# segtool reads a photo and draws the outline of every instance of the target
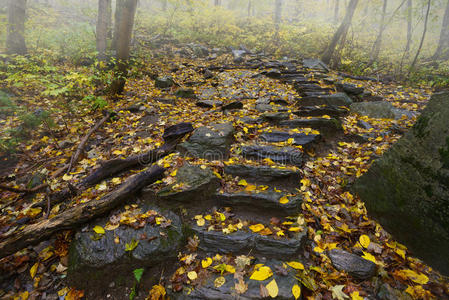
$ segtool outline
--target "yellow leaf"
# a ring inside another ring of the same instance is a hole
[[[33,218],[40,214],[42,210],[43,209],[39,207],[37,208],[30,208],[26,213],[27,216],[31,218]]]
[[[255,224],[257,225],[253,225],[249,226],[249,229],[256,233],[264,229],[266,227],[262,224]]]
[[[201,263],[203,268],[205,268],[209,267],[212,263],[212,259],[209,257],[203,260],[202,261]]]
[[[114,155],[119,155],[123,154],[123,152],[119,150],[116,150],[112,152]]]
[[[198,276],[196,272],[194,271],[189,271],[187,275],[190,280],[195,280]]]
[[[117,185],[121,183],[121,179],[117,177],[116,177],[112,179],[112,183],[115,185]]]
[[[197,225],[201,227],[205,225],[205,219],[203,218],[199,218],[197,221]]]
[[[295,299],[298,299],[300,297],[301,293],[301,289],[299,285],[295,284],[292,288],[292,293]]]
[[[165,288],[161,285],[154,285],[151,290],[149,294],[149,299],[155,300],[164,299],[165,299],[166,292]]]
[[[320,253],[324,252],[324,250],[318,246],[316,246],[313,251],[318,252],[316,253]]]
[[[359,239],[360,244],[365,248],[369,248],[368,247],[370,244],[370,238],[366,235],[361,235]]]
[[[262,281],[267,279],[271,277],[273,274],[272,270],[267,266],[262,266],[264,265],[258,266],[256,265],[255,271],[253,273],[250,278],[250,279],[255,280]]]
[[[74,176],[67,174],[63,174],[65,175],[61,178],[65,181],[68,181],[72,179],[73,177]]]
[[[299,232],[303,230],[301,227],[291,227],[290,226],[289,231],[294,232]]]
[[[405,259],[405,253],[407,252],[403,251],[405,250],[399,249],[398,248],[394,250],[396,253],[404,259]]]
[[[120,223],[116,223],[118,224],[113,225],[115,224],[108,224],[103,228],[106,230],[110,231],[114,230],[120,226]]]
[[[245,189],[245,191],[251,192],[256,190],[257,188],[257,186],[249,184],[248,184]]]
[[[394,273],[402,278],[407,280],[407,279],[411,280],[416,283],[421,284],[423,285],[428,283],[429,280],[427,276],[423,274],[419,274],[414,271],[409,269],[404,269],[406,270],[401,270]]]
[[[375,257],[371,254],[367,252],[363,251],[364,255],[361,257],[367,260],[371,261],[375,263],[377,263]]]
[[[37,270],[39,266],[39,262],[35,263],[30,269],[30,272],[31,278],[34,278],[37,272]]]
[[[170,173],[170,177],[171,176],[175,177],[177,174],[177,170],[174,170],[174,171]]]
[[[230,273],[233,274],[235,273],[235,269],[234,267],[230,265],[226,265],[225,270]]]
[[[226,280],[223,276],[219,276],[221,277],[216,278],[214,282],[214,286],[217,288],[218,288],[225,284]]]
[[[304,270],[304,266],[303,264],[299,262],[291,261],[292,262],[287,262],[287,266],[288,265],[293,268],[299,270]]]
[[[358,291],[356,291],[350,294],[351,296],[351,300],[364,300],[364,298],[360,296]]]
[[[103,227],[97,225],[97,226],[94,227],[93,230],[95,232],[98,234],[105,234],[105,231]]]
[[[274,278],[271,282],[266,285],[266,289],[267,289],[270,296],[270,297],[275,298],[277,297],[279,291],[278,286]]]
[[[246,182],[247,181],[243,179],[239,181],[238,184],[238,185],[242,186],[246,186],[249,184]]]
[[[284,196],[280,198],[279,202],[282,204],[286,204],[290,201],[289,200],[287,196]]]

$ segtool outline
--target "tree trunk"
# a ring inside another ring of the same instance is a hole
[[[106,12],[107,24],[107,39],[111,40],[112,38],[113,33],[112,28],[113,24],[112,17],[112,0],[107,0],[107,8]]]
[[[276,0],[275,3],[274,23],[278,25],[280,23],[282,16],[282,0]]]
[[[247,14],[249,18],[251,15],[252,0],[249,0],[248,3]]]
[[[408,53],[410,50],[412,38],[412,11],[413,5],[412,0],[408,0],[407,3],[407,41],[406,46],[405,53]]]
[[[409,74],[412,72],[416,64],[421,51],[425,40],[426,32],[427,34],[428,21],[430,13],[431,4],[431,0],[428,0],[427,7],[427,9],[424,23],[424,27],[422,37],[415,57],[410,67]]]
[[[137,0],[118,0],[117,5],[122,9],[119,13],[119,21],[116,27],[117,30],[114,35],[116,40],[116,53],[117,63],[115,75],[115,78],[111,85],[111,93],[114,95],[122,94],[126,81],[125,79],[127,74],[129,54],[130,54],[130,46],[137,4]]]
[[[163,0],[162,3],[162,9],[164,12],[167,11],[168,1],[167,0]]]
[[[111,0],[99,0],[98,9],[98,13],[96,29],[96,47],[98,54],[98,61],[105,61],[106,59],[107,38],[108,34],[108,6],[110,6]]]
[[[445,13],[443,20],[442,27],[440,35],[439,43],[436,51],[434,55],[433,54],[433,59],[437,60],[438,59],[445,59],[443,60],[449,59],[449,0],[447,2]]]
[[[339,0],[334,0],[335,4],[334,11],[334,23],[337,24],[339,19]]]
[[[377,60],[380,53],[383,35],[384,31],[385,31],[386,27],[385,21],[387,8],[388,4],[388,0],[384,0],[383,4],[381,22],[379,28],[379,32],[375,41],[372,48],[370,60],[368,64],[370,66]]]
[[[23,55],[27,53],[27,51],[24,34],[25,32],[26,5],[26,0],[9,0],[8,5],[8,17],[7,36],[6,43],[7,53],[12,54],[16,54]]]
[[[334,35],[328,47],[322,57],[322,61],[328,65],[331,61],[337,45],[340,40],[346,35],[349,28],[352,22],[352,19],[358,4],[359,0],[351,0],[347,8],[345,16],[341,24]]]
[[[214,0],[214,5],[217,6],[221,6],[221,0]]]

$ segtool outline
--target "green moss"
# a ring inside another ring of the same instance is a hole
[[[417,121],[414,127],[413,128],[413,132],[416,137],[420,138],[424,137],[427,133],[427,127],[430,120],[430,116],[421,116]]]
[[[443,168],[449,168],[449,137],[447,137],[446,140],[446,149],[443,148],[445,147],[440,148],[439,151],[440,156]]]

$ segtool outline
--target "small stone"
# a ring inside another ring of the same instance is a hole
[[[181,98],[196,98],[196,97],[195,93],[193,89],[189,89],[182,88],[180,89],[179,89],[175,92],[175,96]]]
[[[157,77],[155,81],[155,87],[158,88],[169,88],[173,86],[174,85],[174,81],[172,77],[168,76],[163,76],[165,77]]]
[[[340,249],[333,249],[328,251],[328,255],[331,260],[332,264],[337,270],[346,272],[353,277],[360,280],[366,280],[376,275],[377,269],[376,264],[359,256]]]

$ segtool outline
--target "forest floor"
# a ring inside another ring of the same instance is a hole
[[[116,112],[90,136],[80,158],[66,174],[59,170],[69,163],[83,137],[104,115],[82,106],[55,116],[56,127],[43,127],[32,132],[16,155],[5,155],[0,162],[1,184],[24,192],[1,190],[0,243],[26,229],[56,217],[73,208],[104,199],[148,165],[142,163],[132,170],[124,170],[56,203],[50,205],[49,195],[79,184],[104,161],[141,154],[164,145],[163,132],[170,126],[188,121],[196,130],[186,135],[176,149],[155,163],[165,169],[165,176],[111,210],[100,222],[94,221],[76,231],[61,231],[0,261],[0,298],[5,299],[79,299],[84,295],[91,299],[124,299],[136,292],[136,299],[162,299],[166,293],[176,299],[261,299],[268,296],[284,299],[306,298],[315,299],[448,299],[448,280],[418,259],[369,216],[362,201],[350,192],[351,183],[368,169],[373,160],[379,157],[411,127],[430,97],[431,89],[407,87],[392,83],[353,79],[333,71],[306,67],[298,61],[276,61],[264,56],[252,54],[234,57],[229,52],[215,56],[211,53],[203,58],[179,57],[155,59],[147,64],[146,77],[128,79],[124,96],[108,104],[104,109]],[[69,251],[79,251],[86,265],[96,259],[69,244],[78,243],[110,243],[123,249],[121,255],[111,254],[112,262],[103,266],[105,270],[113,269],[120,274],[120,266],[129,264],[131,270],[125,283],[119,284],[112,278],[100,278],[101,286],[98,281],[86,282],[87,271],[70,267]],[[348,97],[330,97],[336,106],[320,106],[327,96],[337,94],[341,89],[349,93],[353,102],[367,103],[380,100],[391,104],[405,114],[396,118],[374,118],[360,115],[349,109]],[[41,95],[35,87],[24,87],[16,91],[15,103],[37,113],[45,105],[46,109],[60,108],[61,100]],[[132,253],[141,253],[145,243],[154,244],[167,237],[164,230],[176,224],[185,226],[177,249],[159,247],[155,253],[145,253],[159,259],[149,265]],[[116,234],[117,230],[146,230],[147,226],[160,231],[160,236],[149,237],[139,232],[131,241]],[[20,127],[23,121],[14,115],[0,115],[1,132]],[[160,55],[183,54],[186,50],[166,46]],[[47,182],[47,186],[32,194],[28,190]],[[155,85],[155,70],[160,80],[158,89]],[[347,265],[353,254],[360,258]],[[138,263],[142,264],[143,279],[139,273]],[[171,76],[173,84],[163,76]],[[192,146],[194,138],[200,146]]]

